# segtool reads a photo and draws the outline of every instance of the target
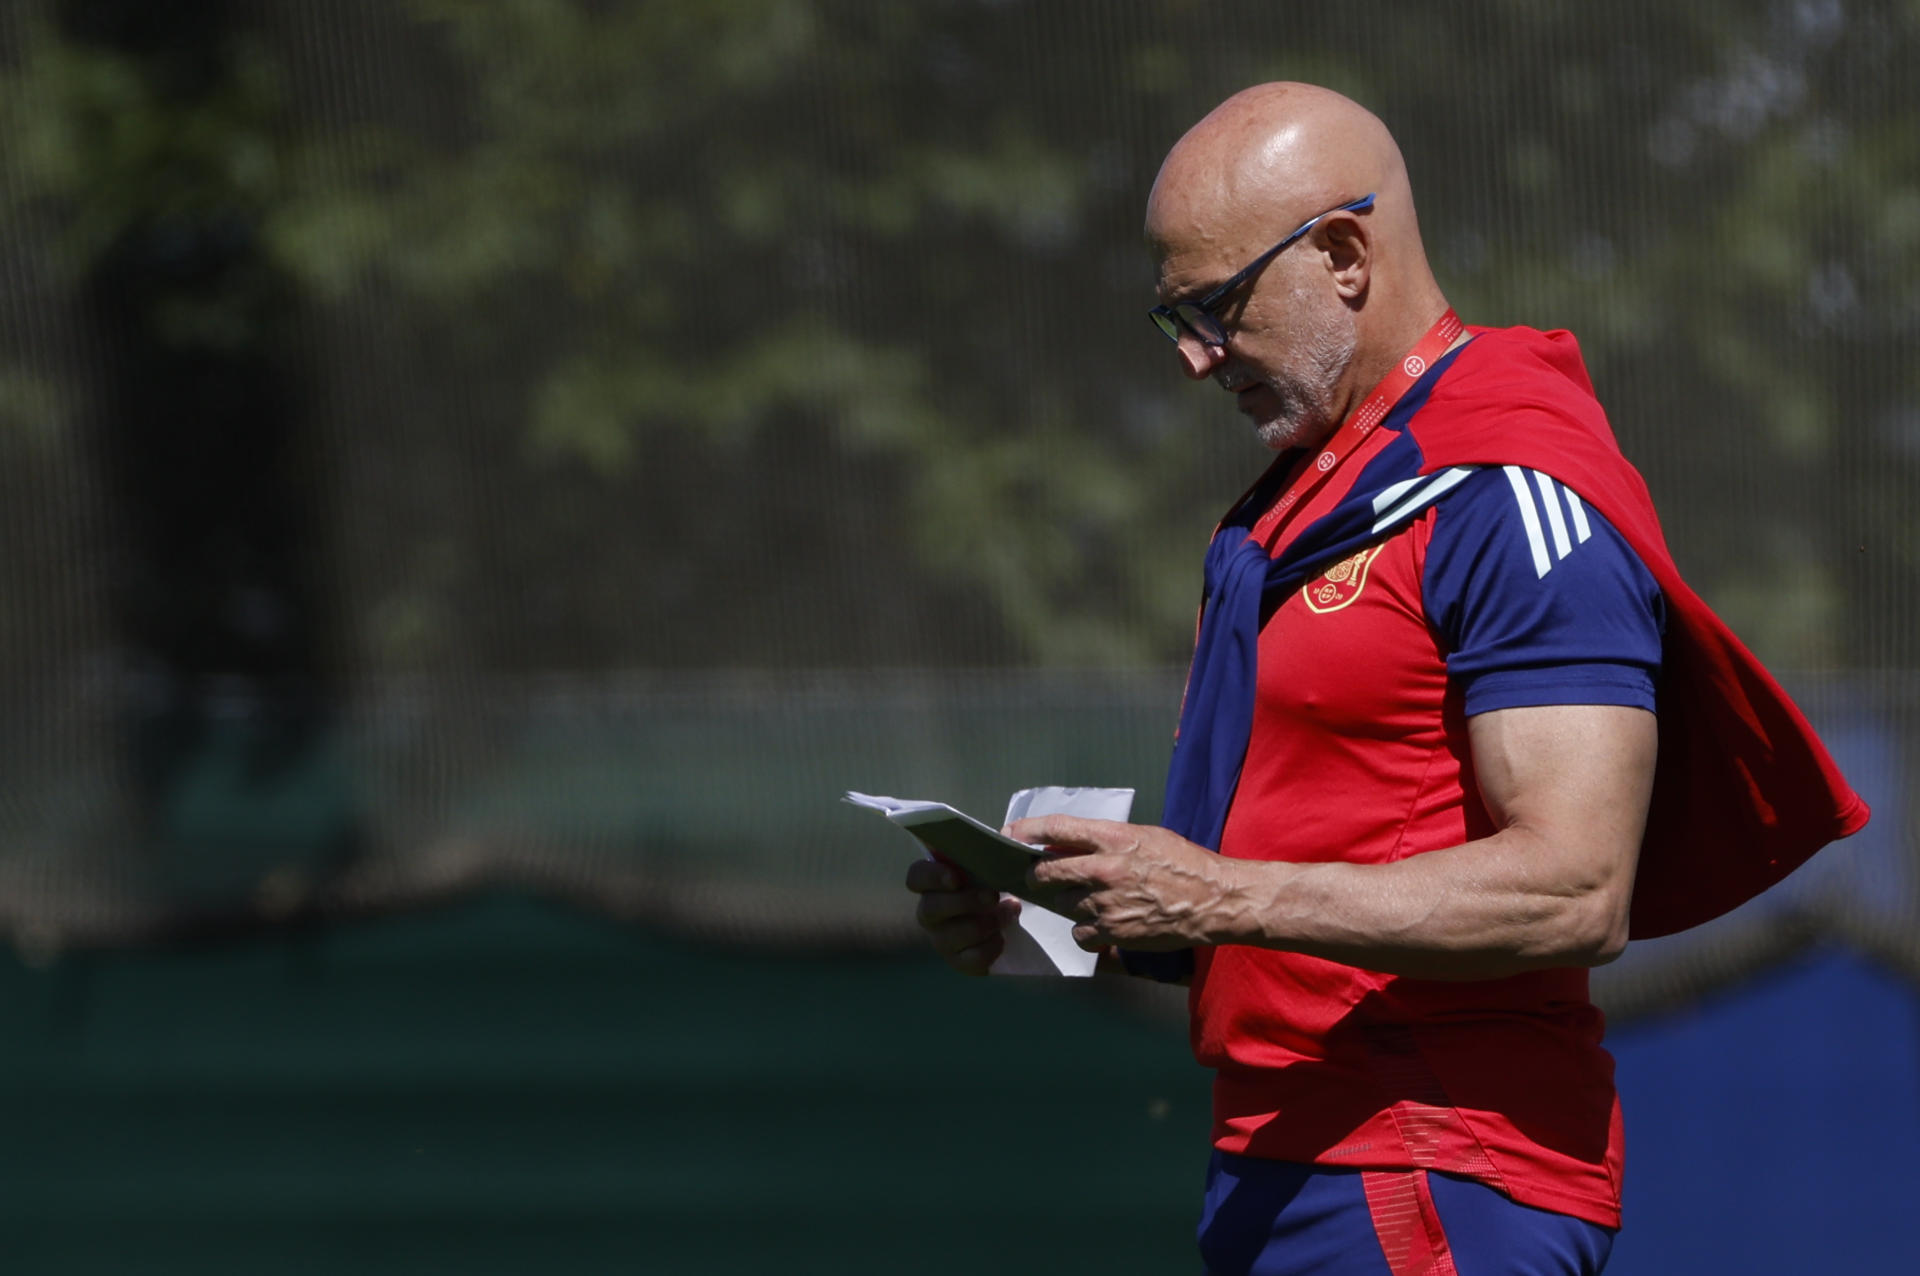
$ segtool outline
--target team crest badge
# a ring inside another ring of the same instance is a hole
[[[1364,589],[1370,564],[1383,547],[1376,545],[1339,561],[1305,584],[1301,592],[1306,605],[1318,615],[1342,609],[1356,600]]]

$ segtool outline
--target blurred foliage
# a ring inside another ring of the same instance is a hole
[[[1799,666],[1908,664],[1920,551],[1912,501],[1920,446],[1920,95],[1914,6],[1888,2],[1370,4],[1316,10],[1253,3],[796,0],[330,0],[313,5],[219,8],[196,33],[142,47],[98,41],[58,3],[18,21],[0,94],[0,210],[16,240],[54,245],[59,278],[81,281],[136,227],[238,224],[308,335],[324,502],[335,511],[323,569],[342,596],[329,658],[374,669],[1016,663],[1119,665],[1184,659],[1201,547],[1213,517],[1265,460],[1211,387],[1187,388],[1141,314],[1151,296],[1139,211],[1160,156],[1183,129],[1234,88],[1266,78],[1310,78],[1353,93],[1388,120],[1407,151],[1436,268],[1467,319],[1575,329],[1629,453],[1651,477],[1683,567],[1767,657]],[[258,271],[145,312],[164,344],[242,349],[259,335]],[[0,429],[71,415],[54,400],[86,393],[88,369],[38,366],[16,339],[0,372]]]

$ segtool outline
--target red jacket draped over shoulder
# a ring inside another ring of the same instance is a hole
[[[1677,932],[1719,916],[1774,885],[1829,842],[1860,830],[1870,817],[1867,805],[1849,786],[1802,713],[1755,657],[1681,578],[1667,548],[1646,484],[1619,450],[1571,333],[1517,328],[1478,331],[1455,364],[1476,364],[1472,404],[1449,412],[1449,378],[1443,376],[1411,428],[1424,456],[1423,474],[1463,465],[1516,465],[1541,471],[1562,482],[1603,513],[1638,553],[1666,596],[1667,621],[1658,704],[1658,762],[1632,903],[1631,935],[1643,939]],[[1574,397],[1564,391],[1569,379],[1584,392]]]

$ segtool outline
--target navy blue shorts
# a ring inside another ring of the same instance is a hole
[[[1593,1276],[1603,1270],[1611,1249],[1614,1231],[1573,1217],[1523,1205],[1475,1181],[1429,1171],[1368,1171],[1310,1166],[1215,1152],[1208,1170],[1206,1200],[1197,1238],[1209,1276]]]

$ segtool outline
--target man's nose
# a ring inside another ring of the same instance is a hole
[[[1183,335],[1177,345],[1186,375],[1191,379],[1198,380],[1207,379],[1227,356],[1224,347],[1201,341],[1196,335]]]

